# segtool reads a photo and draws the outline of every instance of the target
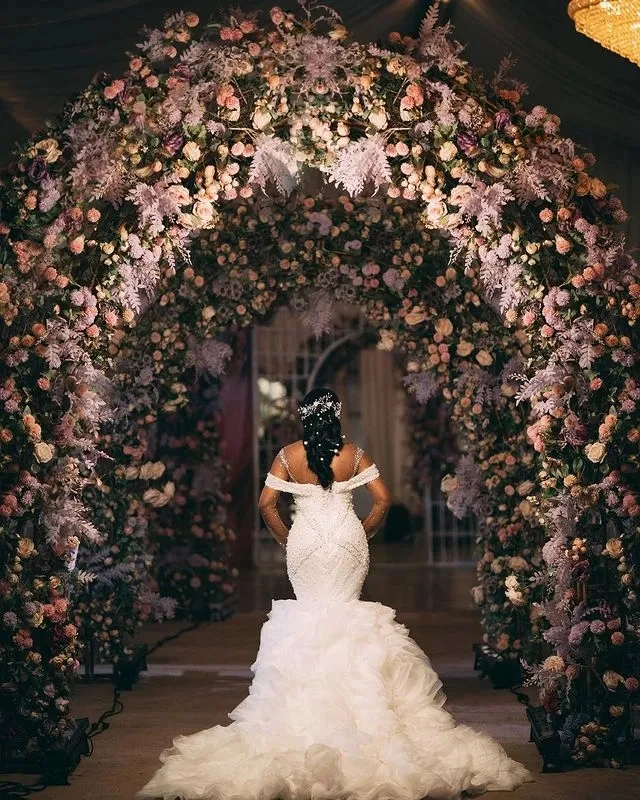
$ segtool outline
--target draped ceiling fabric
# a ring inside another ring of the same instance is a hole
[[[454,22],[457,38],[467,45],[467,58],[491,75],[504,54],[511,53],[519,60],[515,73],[530,85],[529,104],[540,103],[562,116],[566,133],[590,148],[599,157],[598,175],[618,186],[621,199],[634,218],[626,228],[629,244],[640,247],[640,72],[639,68],[576,33],[566,14],[566,1],[557,0],[451,0],[443,3],[442,14]],[[266,10],[277,1],[229,0],[18,0],[0,4],[0,164],[8,164],[13,145],[41,127],[44,121],[54,117],[69,97],[82,90],[98,70],[120,75],[127,64],[125,52],[134,52],[141,27],[159,25],[164,14],[181,7],[198,12],[202,20],[217,16],[230,5]],[[391,29],[415,35],[430,0],[334,0],[333,5],[359,41],[384,40]],[[296,7],[296,2],[279,3],[286,8]]]

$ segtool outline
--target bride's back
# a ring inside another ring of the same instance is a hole
[[[284,447],[283,451],[287,464],[290,478],[299,483],[318,484],[318,476],[309,468],[303,441],[299,440]],[[350,479],[359,466],[359,462],[362,452],[355,444],[346,441],[338,454],[334,455],[331,465],[335,481],[342,482]]]

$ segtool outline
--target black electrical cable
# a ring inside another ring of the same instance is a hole
[[[85,757],[89,757],[93,754],[94,748],[93,739],[108,729],[110,724],[108,720],[124,711],[124,705],[121,699],[121,690],[114,686],[111,707],[103,712],[100,716],[89,728],[87,732],[87,738],[89,745],[89,752]],[[10,781],[0,781],[0,800],[19,800],[41,792],[50,787],[49,782],[40,782],[33,784],[26,784]],[[172,634],[162,638],[146,651],[147,656],[156,651],[166,644],[179,638],[183,635],[200,627],[202,623],[198,621]]]

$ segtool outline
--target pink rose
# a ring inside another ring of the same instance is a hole
[[[106,100],[111,100],[115,99],[124,89],[125,87],[124,81],[120,79],[114,81],[105,88],[103,93]]]
[[[564,255],[568,253],[571,249],[571,241],[560,235],[558,233],[555,238],[555,242],[556,250],[559,254]]]
[[[69,243],[69,249],[73,254],[78,255],[84,251],[85,243],[85,239],[84,235],[80,235],[72,239]]]

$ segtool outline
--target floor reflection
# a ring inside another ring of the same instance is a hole
[[[371,543],[371,561],[370,572],[363,589],[362,599],[380,602],[402,612],[421,611],[470,610],[474,608],[470,593],[475,581],[475,565],[435,566],[428,564],[423,549],[417,543],[386,543],[381,541]],[[266,611],[270,609],[272,599],[294,598],[283,564],[275,560],[271,563],[241,573],[237,580],[239,611]]]

